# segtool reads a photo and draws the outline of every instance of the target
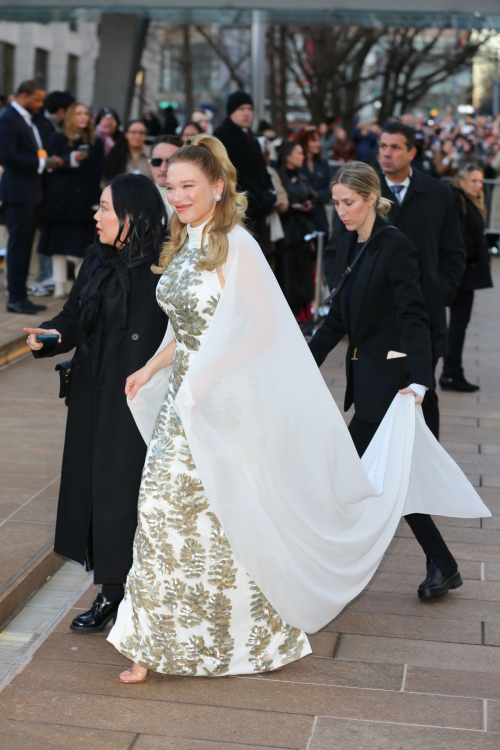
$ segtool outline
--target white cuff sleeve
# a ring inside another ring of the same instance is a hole
[[[39,161],[38,174],[42,174],[45,169],[46,161],[46,159],[44,158],[40,158]]]
[[[413,383],[408,387],[411,389],[423,398],[425,395],[427,390],[429,390],[425,386]]]
[[[77,151],[72,151],[70,154],[70,166],[71,168],[75,168],[80,166],[80,162],[77,161],[76,157]]]

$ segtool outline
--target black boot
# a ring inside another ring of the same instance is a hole
[[[419,585],[418,592],[419,599],[434,598],[440,597],[446,594],[450,589],[454,589],[462,586],[463,582],[458,570],[446,577],[434,562],[429,561],[427,565],[427,578]]]
[[[75,618],[70,625],[70,629],[75,632],[88,633],[99,633],[104,631],[110,620],[115,621],[120,601],[110,602],[100,593],[89,610]]]
[[[460,392],[471,393],[478,391],[481,388],[477,385],[472,384],[467,381],[463,375],[460,376],[450,377],[441,376],[439,381],[442,390],[451,390]]]

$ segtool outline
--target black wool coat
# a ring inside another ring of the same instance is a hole
[[[239,191],[246,191],[249,203],[249,213],[261,211],[268,214],[277,198],[272,194],[273,187],[272,182],[266,166],[260,145],[250,130],[248,138],[242,128],[233,123],[228,116],[214,132],[214,136],[223,143],[228,153],[229,158],[237,171],[237,182]]]
[[[102,139],[96,138],[95,144],[90,144],[87,158],[81,161],[77,167],[70,167],[70,154],[77,150],[82,141],[77,139],[72,146],[63,133],[53,133],[49,139],[49,154],[58,156],[64,160],[64,164],[47,176],[47,185],[42,214],[42,231],[38,251],[44,255],[65,254],[79,257],[83,257],[88,246],[92,244],[95,233],[95,223],[93,219],[101,194],[100,184],[104,158],[104,145]]]
[[[313,217],[316,230],[323,232],[328,236],[329,228],[325,205],[331,201],[331,175],[327,161],[321,162],[314,160],[313,167],[313,172],[310,172],[306,162],[299,171],[309,182],[318,194],[319,199],[314,201]]]
[[[433,359],[436,360],[447,352],[447,333],[446,308],[455,298],[464,272],[466,256],[457,208],[451,189],[444,183],[413,169],[410,184],[402,204],[398,204],[383,175],[380,175],[383,196],[394,203],[388,215],[389,222],[397,227],[417,247],[422,292],[429,314]],[[335,260],[336,248],[346,229],[336,214],[333,233],[325,251],[325,271],[329,285],[333,288],[335,281]]]
[[[88,155],[77,167],[71,167],[70,162],[71,153],[77,150],[82,141],[78,139],[71,146],[64,133],[53,133],[49,139],[49,155],[56,155],[65,160],[64,164],[55,170],[50,176],[43,211],[45,219],[52,222],[72,224],[72,223],[93,222],[95,207],[99,202],[101,193],[100,184],[104,158],[104,143],[98,136],[94,144],[89,144]]]
[[[346,412],[354,402],[356,415],[363,421],[376,423],[381,421],[398,391],[413,383],[432,388],[432,355],[427,312],[419,282],[418,256],[414,245],[398,230],[387,228],[368,245],[360,261],[361,265],[352,286],[350,320],[348,312],[347,283],[335,298],[330,310],[321,327],[308,344],[316,361],[320,366],[331,351],[347,333],[349,337],[346,364],[347,383],[344,406]],[[348,265],[350,252],[357,240],[357,232],[348,232],[342,238],[337,249],[336,272],[339,278]],[[405,353],[406,357],[387,359],[389,351]],[[372,235],[386,224],[382,219],[377,218]]]
[[[455,188],[453,191],[459,213],[462,231],[467,255],[466,267],[459,289],[468,290],[484,289],[493,287],[490,264],[490,258],[485,233],[485,222],[480,212],[464,191]]]
[[[57,329],[63,340],[49,356],[70,352],[76,345],[75,364],[72,373],[56,527],[55,552],[94,568],[95,583],[124,583],[132,564],[132,549],[137,520],[138,493],[147,448],[137,428],[126,401],[124,390],[126,378],[144,365],[154,355],[164,336],[168,319],[156,302],[156,286],[160,277],[152,273],[148,264],[129,270],[130,278],[129,314],[126,329],[104,331],[101,317],[87,357],[82,357],[79,350],[80,328],[78,321],[81,290],[85,282],[89,263],[85,260],[68,300],[61,313],[41,326],[46,329]],[[41,349],[35,356],[46,356]]]

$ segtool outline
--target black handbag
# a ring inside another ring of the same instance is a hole
[[[72,370],[74,366],[74,358],[72,359],[61,362],[56,365],[55,370],[59,372],[60,382],[59,398],[65,398],[65,405],[68,406],[68,400],[70,388]]]

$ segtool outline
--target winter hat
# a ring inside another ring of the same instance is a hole
[[[251,95],[243,91],[239,90],[234,92],[228,97],[227,104],[227,115],[229,116],[236,110],[241,106],[245,104],[250,104],[253,108],[253,101]]]

